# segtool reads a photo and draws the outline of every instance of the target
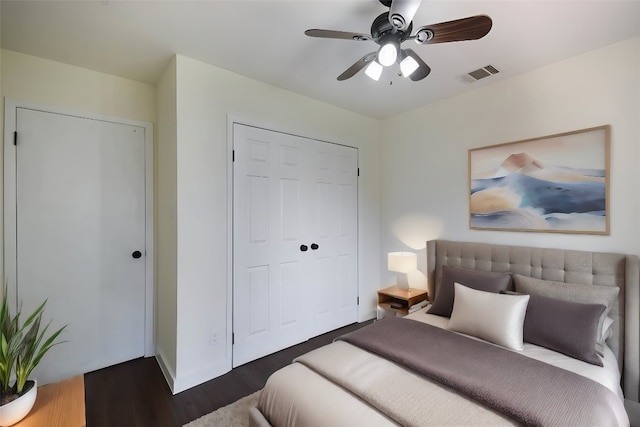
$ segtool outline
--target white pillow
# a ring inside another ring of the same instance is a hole
[[[518,350],[523,350],[523,326],[527,307],[529,300],[529,295],[511,295],[494,293],[476,290],[457,283],[454,284],[455,293],[453,309],[448,326],[449,329],[455,331],[474,336],[511,349]]]
[[[604,356],[604,348],[606,345],[606,340],[608,340],[613,333],[611,327],[615,320],[607,316],[603,321],[602,328],[598,335],[601,339],[602,342],[596,342],[595,347],[596,347],[596,351],[600,356]]]
[[[611,327],[614,322],[615,321],[611,318],[607,316],[604,320],[601,334],[603,341],[606,341],[612,334],[612,332]]]

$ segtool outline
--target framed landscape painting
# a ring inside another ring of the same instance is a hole
[[[514,142],[473,149],[468,151],[469,173],[469,223],[471,229],[490,230],[596,234],[609,235],[609,177],[610,125]]]

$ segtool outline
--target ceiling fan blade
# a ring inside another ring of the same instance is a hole
[[[390,7],[389,16],[389,22],[400,30],[405,31],[413,19],[420,5],[422,0],[393,0]]]
[[[421,44],[430,44],[480,39],[486,35],[492,28],[492,21],[490,17],[485,15],[480,15],[421,27],[416,32],[416,41]],[[421,34],[430,34],[433,36],[421,42]]]
[[[376,55],[375,51],[367,54],[361,58],[346,70],[342,74],[337,77],[337,80],[342,81],[348,79],[352,77],[368,65],[371,61],[375,59]]]
[[[305,35],[312,37],[328,38],[339,39],[362,41],[371,40],[371,36],[366,34],[357,33],[340,31],[317,29],[309,29],[305,31]]]
[[[417,62],[419,66],[414,72],[409,75],[409,78],[413,81],[418,81],[426,77],[431,71],[430,67],[426,64],[416,52],[411,49],[403,49],[403,52],[408,56],[412,57]]]

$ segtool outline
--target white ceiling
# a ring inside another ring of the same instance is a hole
[[[504,79],[603,46],[640,35],[640,0],[606,0],[594,1],[572,0],[424,0],[414,19],[414,27],[481,14],[489,15],[493,21],[492,31],[481,40],[419,46],[409,40],[402,45],[417,52],[433,70],[429,76],[418,82],[398,77],[397,70],[386,69],[380,81],[376,83],[361,72],[351,79],[340,82],[335,78],[364,54],[377,50],[376,43],[313,38],[304,35],[305,29],[316,28],[368,33],[373,19],[387,9],[377,0],[305,0],[113,1],[13,1],[1,0],[1,38],[2,48],[76,65],[143,82],[155,84],[172,56],[177,53],[316,99],[376,118],[384,118],[447,97]],[[460,80],[461,75],[489,64],[499,69],[500,74],[469,84]],[[595,64],[584,73],[596,73],[608,64]]]

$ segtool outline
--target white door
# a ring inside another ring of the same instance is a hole
[[[61,337],[65,342],[53,348],[42,360],[34,375],[40,383],[47,383],[143,356],[145,343],[145,145],[144,128],[91,119],[18,108],[16,115],[17,143],[16,150],[16,207],[17,229],[16,269],[17,297],[24,303],[23,312],[28,313],[44,300],[48,300],[43,321],[53,319],[50,330],[54,330],[65,323],[69,325]]]
[[[234,217],[233,234],[234,246],[233,329],[234,333],[233,366],[239,365],[298,343],[318,334],[355,322],[357,318],[357,150],[351,148],[234,123]]]
[[[311,172],[310,187],[305,202],[311,210],[308,226],[313,242],[318,246],[312,246],[310,280],[313,285],[312,305],[314,309],[311,324],[313,337],[357,321],[357,303],[358,299],[357,286],[357,176],[358,170],[356,149],[339,145],[310,141]]]

